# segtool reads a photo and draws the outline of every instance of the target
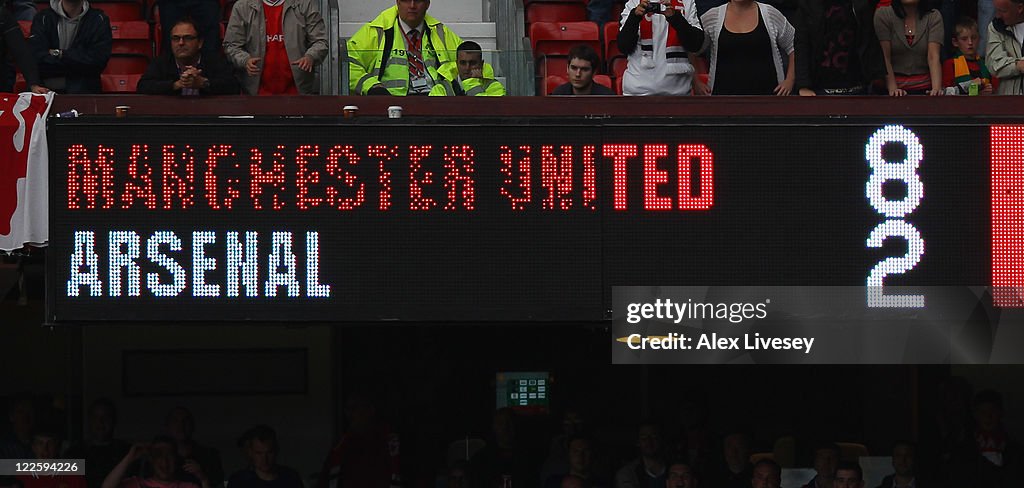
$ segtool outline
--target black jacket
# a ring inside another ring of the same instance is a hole
[[[822,63],[821,57],[825,49],[824,18],[825,14],[823,2],[819,0],[799,0],[794,26],[796,31],[795,38],[795,62],[796,88],[817,88],[818,68]],[[863,83],[868,84],[877,79],[884,79],[886,75],[884,60],[879,42],[874,30],[873,19],[877,0],[852,0],[854,14],[857,24],[856,48],[862,70]]]
[[[37,65],[32,56],[31,51],[25,41],[19,25],[6,7],[0,7],[0,32],[2,32],[2,41],[0,41],[0,60],[5,59],[8,51],[12,54],[19,69],[22,73],[28,87],[41,84]],[[0,86],[0,91],[9,92],[13,89],[13,86]]]
[[[174,90],[173,85],[180,77],[175,59],[169,51],[151,61],[145,73],[138,82],[137,89],[138,93],[154,95],[175,95],[180,94],[180,90]],[[197,67],[210,82],[209,88],[199,90],[201,95],[237,95],[240,91],[240,86],[234,75],[233,70],[222,56],[217,55],[211,58],[203,57]]]
[[[61,21],[60,16],[50,8],[40,11],[33,21],[30,42],[34,56],[38,64],[42,78],[66,77],[65,93],[98,93],[102,91],[100,75],[104,70],[111,55],[112,35],[109,18],[101,10],[90,8],[81,20],[77,33],[70,47],[63,52],[60,58],[50,55],[49,50],[59,48],[58,25]]]

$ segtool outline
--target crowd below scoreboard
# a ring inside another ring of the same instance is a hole
[[[537,93],[557,95],[891,95],[1024,95],[1024,3],[1020,0],[784,0],[630,0],[623,4],[605,0],[567,2],[589,10],[589,21],[577,22],[575,13],[561,22],[558,11],[527,8],[527,19],[537,68]],[[316,0],[219,0],[96,2],[85,0],[50,0],[49,4],[14,1],[0,9],[4,48],[13,54],[20,74],[4,66],[0,91],[24,90],[78,94],[135,91],[155,95],[198,96],[234,94],[263,95],[317,94],[316,70],[328,59],[328,30]],[[507,92],[477,42],[463,41],[456,29],[429,14],[430,0],[398,0],[348,38],[342,69],[347,70],[350,95],[504,96]],[[579,24],[591,25],[584,31],[603,32],[603,41],[588,35],[569,48]],[[557,47],[548,49],[546,33],[559,30]]]
[[[402,420],[383,413],[394,409],[366,390],[349,392],[344,402],[344,425],[337,444],[324,455],[320,472],[305,475],[277,463],[281,448],[276,431],[268,425],[238,426],[237,446],[247,464],[231,474],[225,470],[219,450],[201,442],[191,410],[177,405],[152,426],[153,437],[132,443],[116,438],[117,406],[108,399],[97,399],[86,410],[83,432],[69,435],[58,419],[66,413],[51,400],[26,394],[9,397],[9,433],[0,437],[0,459],[85,459],[86,472],[67,475],[0,477],[3,488],[303,488],[395,488],[404,487],[493,488],[643,487],[780,488],[784,469],[802,468],[807,488],[865,488],[866,445],[833,440],[820,428],[813,437],[788,434],[775,439],[762,435],[773,426],[738,422],[707,411],[699,397],[683,401],[670,418],[622,418],[610,426],[591,420],[592,409],[560,405],[551,421],[537,423],[537,411],[504,407],[494,410],[490,426],[476,426],[486,435],[426,442],[400,427]],[[971,386],[961,378],[951,377],[941,383],[934,418],[923,419],[919,442],[900,440],[876,454],[891,455],[891,465],[874,474],[878,488],[1007,488],[1020,486],[1024,470],[1022,447],[1005,430],[1003,394],[990,389],[971,394]]]

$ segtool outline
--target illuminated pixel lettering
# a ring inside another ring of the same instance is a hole
[[[178,200],[178,209],[190,209],[194,204],[195,162],[194,150],[188,144],[179,150],[173,145],[165,145],[162,149],[162,169],[163,207],[165,211],[175,208],[174,200]],[[179,173],[180,169],[184,173]]]
[[[644,210],[673,210],[673,201],[671,197],[658,197],[658,186],[668,182],[668,171],[658,169],[658,160],[668,156],[668,146],[663,144],[644,145],[643,151],[644,173],[643,183],[644,193]],[[680,180],[679,186],[683,187],[683,182],[689,180]]]
[[[79,297],[80,287],[85,286],[89,287],[89,295],[95,297],[102,297],[102,282],[99,278],[99,258],[95,251],[95,232],[87,231],[74,232],[74,251],[71,257],[70,270],[70,277],[67,282],[67,297]]]
[[[109,284],[108,295],[114,298],[121,295],[122,270],[127,268],[128,288],[128,296],[138,297],[141,293],[141,269],[136,261],[141,255],[140,236],[132,231],[114,231],[109,233],[108,241],[109,247],[108,257],[109,261]]]
[[[526,209],[526,205],[532,200],[530,170],[530,146],[521,146],[517,149],[523,152],[523,156],[516,162],[513,155],[512,150],[509,146],[501,146],[500,150],[501,172],[504,176],[504,183],[500,190],[501,194],[510,200],[512,211],[522,211]]]
[[[889,125],[880,129],[871,136],[865,148],[865,156],[872,171],[866,186],[866,196],[874,209],[888,219],[879,224],[871,233],[867,241],[867,248],[881,248],[886,239],[893,237],[904,238],[907,243],[907,253],[901,257],[889,257],[876,264],[871,270],[867,279],[867,301],[869,307],[884,308],[924,308],[926,298],[922,295],[885,295],[883,288],[885,278],[890,275],[906,273],[914,268],[920,261],[925,251],[925,242],[918,230],[903,218],[917,209],[924,197],[923,184],[917,172],[924,155],[923,147],[915,134],[902,126]],[[883,192],[884,183],[890,180],[902,181],[907,189],[906,196],[901,200],[893,201],[888,199]],[[897,163],[887,161],[883,155],[883,148],[889,144],[901,144],[905,149],[906,159]]]
[[[157,297],[177,297],[186,287],[186,273],[179,263],[161,251],[161,245],[166,246],[168,250],[176,253],[182,251],[182,243],[180,239],[174,232],[164,231],[156,231],[147,241],[147,256],[150,261],[162,267],[170,274],[172,279],[172,283],[163,283],[160,274],[154,272],[147,274],[147,286],[152,294]]]
[[[128,179],[125,183],[121,198],[121,209],[128,209],[132,207],[136,200],[141,200],[147,210],[157,210],[157,200],[152,177],[153,170],[148,163],[148,145],[132,145],[128,166]]]
[[[268,276],[265,286],[265,295],[269,297],[277,297],[278,287],[285,286],[289,297],[298,297],[300,293],[300,285],[296,277],[296,257],[292,250],[292,236],[290,232],[272,232],[272,250],[268,260]]]
[[[444,185],[447,191],[447,201],[444,207],[444,211],[453,211],[461,208],[470,211],[475,210],[475,203],[474,164],[475,154],[473,148],[467,145],[444,147],[444,167],[446,171],[444,179]]]
[[[80,208],[91,209],[111,209],[114,205],[114,149],[98,145],[95,159],[89,158],[89,153],[84,145],[77,144],[70,147],[68,151],[67,180],[67,208],[72,211]],[[82,200],[83,195],[85,200],[83,205]]]
[[[192,291],[194,297],[216,297],[221,295],[221,287],[217,284],[210,284],[206,283],[206,272],[215,270],[217,266],[217,261],[213,258],[206,257],[206,245],[216,243],[216,234],[211,231],[197,231],[192,233],[193,267],[193,272],[192,276],[193,280]]]
[[[714,204],[714,157],[712,152],[706,145],[697,145],[687,144],[679,146],[677,159],[678,165],[678,197],[679,203],[677,207],[681,210],[709,210]],[[695,160],[698,164],[697,195],[690,189],[693,181],[692,164]]]
[[[297,190],[296,199],[296,206],[301,210],[307,210],[318,206],[324,201],[324,197],[310,197],[310,185],[320,184],[320,172],[310,169],[310,158],[315,158],[319,156],[319,147],[314,145],[302,145],[296,151],[295,163],[297,168],[296,171],[296,186]]]
[[[226,243],[227,253],[227,297],[240,297],[240,284],[245,287],[247,297],[255,297],[259,295],[258,271],[258,256],[257,252],[258,242],[258,233],[254,231],[246,231],[244,246],[239,240],[239,233],[232,231],[227,233]],[[241,281],[238,279],[241,274]]]
[[[368,155],[372,158],[378,159],[378,181],[380,189],[379,196],[379,210],[386,211],[391,208],[392,200],[392,173],[386,169],[386,163],[397,158],[397,147],[391,146],[374,145],[368,147]]]
[[[324,298],[330,297],[331,286],[327,284],[321,284],[319,281],[319,233],[310,231],[306,233],[306,254],[307,258],[306,263],[307,296],[313,297]]]
[[[262,199],[264,192],[264,187],[268,186],[275,190],[272,195],[272,201],[271,208],[276,211],[284,207],[284,203],[281,199],[280,193],[286,190],[284,165],[280,158],[276,157],[276,153],[269,170],[263,170],[263,153],[254,147],[251,151],[250,170],[251,187],[250,194],[254,210],[264,210]]]
[[[227,185],[224,198],[221,200],[218,185],[217,167],[223,158],[235,158],[236,154],[230,145],[214,145],[208,149],[206,164],[207,168],[204,174],[204,182],[208,205],[215,210],[231,210],[234,205],[234,201],[240,197],[241,193],[238,187],[240,181],[236,178],[227,178]],[[233,167],[238,168],[237,161]]]
[[[409,161],[409,184],[410,210],[415,211],[424,211],[429,210],[435,207],[437,203],[433,198],[423,196],[423,185],[430,185],[434,183],[434,172],[423,170],[423,165],[421,161],[427,157],[432,149],[430,145],[423,146],[410,146]]]
[[[543,145],[540,152],[541,168],[541,186],[548,191],[542,202],[542,210],[567,210],[572,208],[572,198],[570,194],[573,189],[573,148],[569,146],[561,146],[559,155],[554,154],[554,147],[549,145]]]
[[[336,186],[327,186],[326,191],[326,199],[329,206],[339,210],[352,210],[361,206],[365,200],[366,190],[365,183],[360,182],[356,185],[357,178],[355,174],[349,171],[341,163],[344,158],[346,166],[358,166],[360,159],[352,146],[333,146],[329,152],[326,164],[326,172],[334,177],[344,185],[351,196],[343,196]],[[388,197],[387,206],[390,206],[390,187],[388,187]],[[382,193],[381,207],[385,205]],[[390,172],[386,177],[390,182]],[[383,171],[383,161],[381,167]]]
[[[607,144],[603,146],[603,156],[613,158],[613,205],[615,210],[627,210],[628,206],[627,199],[627,166],[628,160],[637,157],[637,145],[619,144]]]
[[[1024,308],[1024,126],[993,126],[991,130],[991,171],[992,267],[993,298],[997,306],[1007,308]]]

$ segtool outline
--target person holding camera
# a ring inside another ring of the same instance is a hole
[[[692,54],[699,51],[704,41],[704,34],[698,18],[694,0],[628,0],[621,16],[619,33],[617,43],[621,52],[627,55],[627,68],[623,76],[623,95],[690,95],[695,71],[691,60]]]

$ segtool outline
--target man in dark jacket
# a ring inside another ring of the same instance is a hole
[[[870,95],[872,84],[877,80],[885,78],[886,71],[879,42],[874,31],[873,18],[877,0],[800,0],[793,24],[796,29],[795,43],[796,85],[801,95]]]
[[[58,93],[101,93],[100,75],[105,68],[111,55],[112,35],[109,18],[100,10],[91,9],[88,0],[50,0],[50,8],[39,12],[33,21],[30,43],[45,85]]]
[[[42,87],[39,76],[39,70],[28,46],[25,42],[22,31],[9,10],[0,1],[0,32],[3,36],[0,40],[0,60],[6,59],[8,51],[12,54],[30,89],[35,93],[47,93],[47,89]],[[13,75],[11,79],[5,80],[0,85],[0,92],[12,92],[12,87]]]
[[[193,21],[187,18],[179,21],[172,27],[170,34],[170,50],[151,61],[145,73],[139,81],[137,88],[139,93],[155,95],[183,95],[187,96],[204,95],[238,94],[240,88],[231,68],[221,56],[207,54],[202,51],[204,41]]]

